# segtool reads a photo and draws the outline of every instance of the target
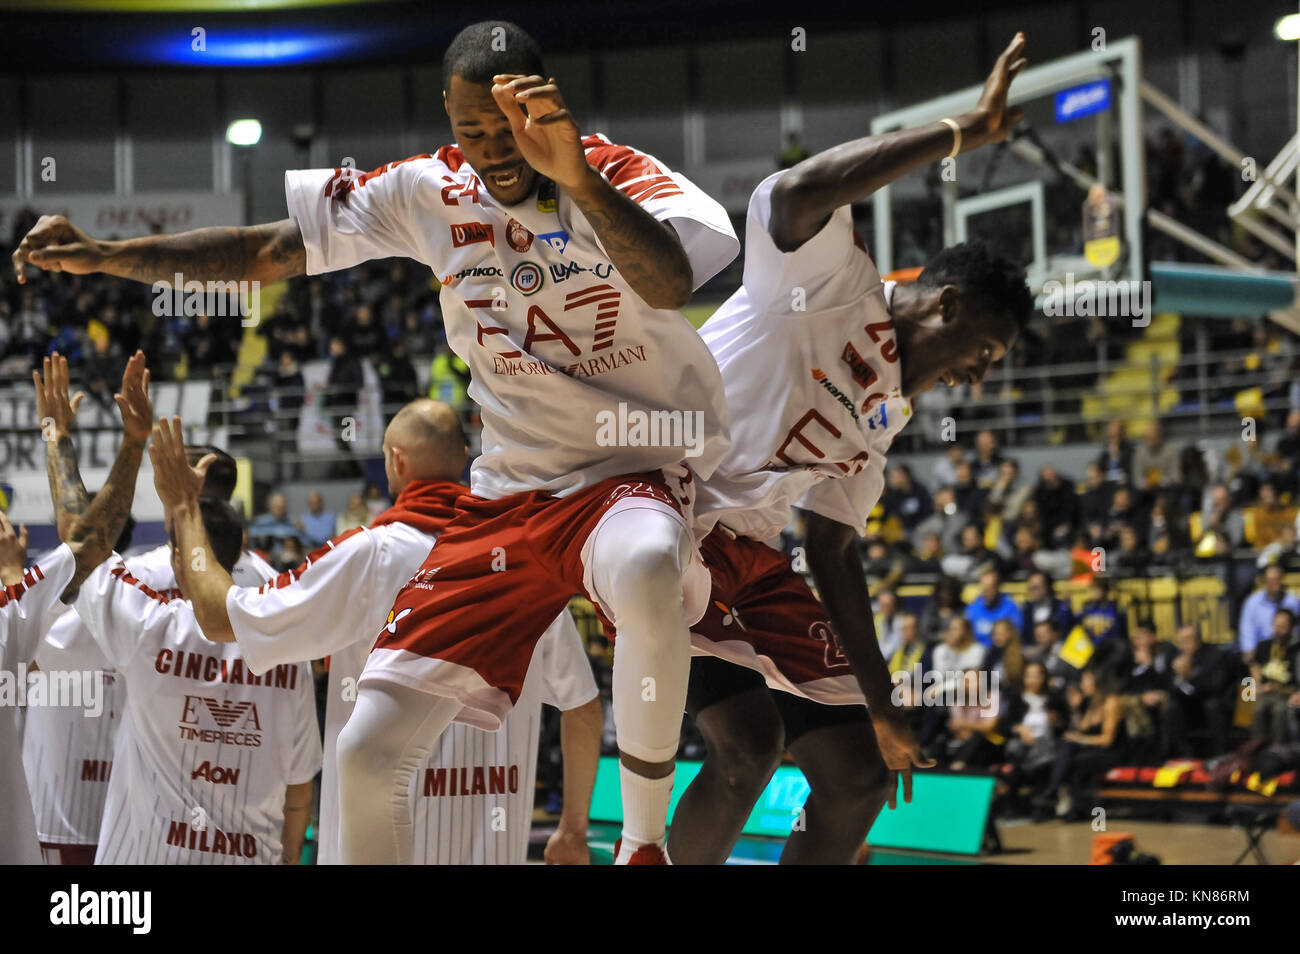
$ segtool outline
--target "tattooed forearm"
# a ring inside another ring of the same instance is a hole
[[[89,496],[80,477],[76,451],[70,436],[66,434],[47,444],[47,475],[56,518],[56,525],[59,538],[66,541],[76,518],[85,513],[89,505]]]
[[[65,540],[73,551],[76,558],[76,571],[68,591],[74,592],[94,568],[108,558],[129,514],[133,501],[137,476],[146,442],[123,439],[107,481],[83,513],[76,519]]]
[[[638,295],[651,307],[665,309],[681,308],[689,301],[693,286],[692,268],[688,257],[671,225],[659,221],[597,174],[593,174],[590,185],[570,195],[592,225],[615,267]]]
[[[151,236],[107,243],[109,253],[103,270],[110,274],[145,282],[172,281],[178,272],[187,280],[272,282],[305,273],[306,261],[301,232],[295,220],[286,219],[279,222],[245,228],[206,228],[170,235]]]

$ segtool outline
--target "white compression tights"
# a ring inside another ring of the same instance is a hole
[[[690,668],[690,637],[683,611],[683,574],[691,562],[694,546],[690,533],[677,521],[656,509],[627,509],[607,517],[586,552],[594,594],[617,629],[613,677],[613,707],[619,750],[646,762],[665,762],[676,757]]]
[[[388,682],[371,682],[360,688],[354,711],[337,739],[340,794],[340,861],[345,864],[412,864],[414,836],[410,786],[411,778],[427,758],[434,743],[462,708],[458,700],[429,694]]]

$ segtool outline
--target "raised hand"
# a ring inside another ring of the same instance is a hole
[[[576,123],[563,101],[553,78],[548,81],[537,75],[500,74],[494,77],[493,97],[510,123],[515,140],[523,157],[531,167],[563,188],[573,190],[591,172],[581,142],[581,135]]]
[[[28,538],[27,528],[24,526],[16,533],[4,512],[0,512],[0,585],[7,586],[14,585],[21,582],[25,573]]]
[[[23,265],[28,264],[50,271],[86,274],[101,270],[106,254],[104,245],[73,225],[62,215],[43,215],[22,240],[11,256],[15,275],[20,284],[26,282]]]
[[[144,353],[138,350],[129,360],[123,374],[120,393],[113,395],[122,417],[125,438],[142,444],[148,440],[153,427],[153,411],[148,392],[150,373],[146,366]]]
[[[149,446],[149,454],[153,464],[155,488],[162,503],[167,511],[185,505],[197,505],[208,467],[218,458],[213,454],[205,455],[194,467],[190,467],[184,445],[182,423],[180,417],[173,417],[170,421],[161,417],[153,429],[153,439]]]
[[[53,434],[43,434],[47,440],[70,435],[71,426],[85,394],[79,391],[75,396],[69,397],[68,386],[68,364],[66,359],[56,351],[52,356],[46,357],[43,362],[43,373],[33,370],[33,382],[36,390],[37,414],[43,433],[49,425],[53,427]]]
[[[1027,65],[1028,60],[1021,56],[1026,44],[1024,32],[1018,32],[998,59],[984,86],[976,111],[982,120],[977,132],[980,144],[996,143],[1005,140],[1011,129],[1023,116],[1023,109],[1018,107],[1008,110],[1007,97],[1011,81]]]

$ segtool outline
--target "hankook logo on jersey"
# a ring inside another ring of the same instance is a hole
[[[859,416],[852,400],[830,381],[826,374],[820,369],[814,368],[812,372],[812,377],[846,409],[857,423]]]
[[[463,247],[475,243],[486,242],[495,247],[494,227],[491,223],[469,222],[470,223],[451,224],[449,228],[454,247]]]
[[[532,245],[534,236],[529,230],[515,219],[510,218],[507,225],[507,242],[512,249],[522,254],[528,252]]]
[[[540,290],[544,282],[544,277],[541,267],[531,262],[520,263],[513,271],[510,280],[512,286],[523,295],[529,296]]]
[[[455,281],[470,277],[502,277],[502,271],[499,267],[489,266],[474,266],[476,267],[467,268],[446,277],[442,280],[442,284],[449,284]]]

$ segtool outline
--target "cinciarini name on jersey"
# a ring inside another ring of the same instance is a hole
[[[282,664],[260,676],[249,671],[240,657],[232,660],[210,655],[163,648],[155,659],[154,668],[158,673],[208,683],[218,682],[259,686],[281,689],[295,690],[298,672],[297,664]]]

